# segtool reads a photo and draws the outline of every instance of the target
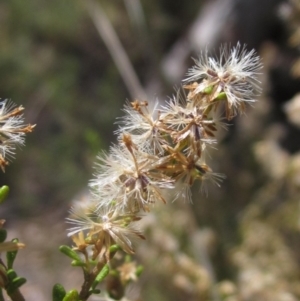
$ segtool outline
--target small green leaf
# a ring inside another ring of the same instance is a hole
[[[12,280],[14,281],[11,281],[8,285],[6,289],[8,295],[12,295],[16,290],[24,284],[26,283],[26,279],[22,277],[17,277]]]
[[[213,87],[215,86],[209,86],[205,88],[202,92],[204,94],[211,94],[213,90]]]
[[[223,92],[219,93],[216,97],[215,100],[225,100],[227,97],[225,92]]]
[[[66,294],[66,292],[64,288],[61,284],[58,283],[54,285],[52,291],[52,301],[62,301]]]
[[[12,269],[14,261],[17,255],[18,251],[17,250],[15,251],[10,251],[6,253],[7,263],[7,267],[8,269]],[[12,242],[17,243],[20,241],[16,238],[12,240]]]
[[[9,193],[9,187],[5,185],[1,187],[0,190],[0,204],[5,200]]]
[[[63,301],[79,301],[79,295],[77,291],[78,290],[72,290],[68,292],[63,299]]]
[[[115,244],[115,245],[110,246],[110,247],[109,249],[110,253],[116,252],[121,249],[120,246]]]
[[[136,275],[139,277],[142,273],[144,269],[145,268],[141,265],[139,265],[136,270]]]
[[[119,246],[115,244],[115,245],[110,246],[109,251],[110,251],[109,256],[110,259],[112,259],[115,255],[118,250],[121,250],[120,246]]]
[[[15,278],[12,282],[13,286],[17,289],[18,288],[24,284],[25,284],[27,280],[23,277],[19,277]]]
[[[14,271],[16,270],[10,269],[9,270],[8,269],[6,273],[8,278],[10,281],[11,281],[15,279],[16,277],[17,279],[17,273]]]
[[[7,236],[7,231],[5,229],[1,228],[0,231],[0,243],[4,242],[6,240]]]
[[[85,263],[81,261],[73,260],[71,263],[72,266],[77,267],[86,267],[86,263]]]
[[[83,262],[82,261],[79,255],[73,250],[69,246],[63,245],[59,247],[59,249],[62,253],[71,258],[75,260],[81,262],[79,261]]]
[[[105,278],[109,273],[109,267],[106,263],[106,265],[104,265],[102,269],[97,276],[94,281],[92,285],[92,289],[95,289],[97,285],[105,279]]]

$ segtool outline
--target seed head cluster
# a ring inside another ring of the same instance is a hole
[[[95,178],[90,181],[91,199],[83,206],[78,203],[71,209],[71,216],[66,220],[74,226],[69,229],[69,236],[73,236],[74,243],[80,239],[85,241],[81,245],[87,246],[92,245],[94,254],[104,254],[109,259],[107,252],[112,244],[118,244],[126,253],[134,253],[132,239],[145,237],[135,228],[134,223],[142,218],[142,214],[148,213],[156,202],[166,203],[170,199],[180,199],[191,201],[191,187],[196,181],[202,185],[205,180],[212,180],[217,186],[224,179],[224,175],[214,172],[206,160],[208,150],[217,143],[216,134],[219,128],[227,126],[224,120],[230,120],[239,112],[244,113],[246,103],[253,103],[259,91],[259,84],[258,77],[261,66],[259,58],[253,50],[249,52],[239,44],[231,50],[225,47],[221,48],[219,59],[210,57],[207,52],[201,54],[195,62],[195,66],[189,70],[182,86],[173,97],[160,107],[158,102],[152,105],[145,100],[141,101],[135,100],[126,104],[124,108],[125,116],[118,119],[119,129],[115,132],[118,136],[118,143],[110,148],[109,153],[103,153],[97,157]]]

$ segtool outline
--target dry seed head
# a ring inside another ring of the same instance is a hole
[[[130,210],[134,212],[141,209],[145,211],[149,211],[149,205],[155,203],[157,199],[165,202],[162,190],[173,188],[173,180],[161,173],[159,173],[155,167],[163,162],[164,158],[160,159],[158,157],[150,155],[140,151],[135,150],[131,153],[127,148],[116,146],[111,149],[110,155],[98,158],[102,161],[98,165],[98,172],[95,179],[91,181],[90,185],[94,192],[94,195],[99,197],[100,203],[99,207],[109,206],[113,200],[115,205],[123,210]]]
[[[5,100],[0,103],[0,159],[0,167],[4,173],[5,167],[9,164],[9,160],[13,158],[15,154],[16,147],[24,145],[25,134],[31,132],[36,125],[24,125],[24,121],[23,114],[24,109],[22,106],[16,107],[14,103]]]
[[[195,61],[196,66],[192,67],[187,73],[187,77],[183,82],[192,82],[195,87],[190,93],[190,99],[193,99],[194,96],[198,94],[205,94],[205,90],[209,87],[213,87],[210,93],[210,101],[206,103],[206,106],[213,102],[217,102],[219,97],[224,92],[226,96],[224,99],[227,119],[231,119],[239,112],[244,112],[245,103],[255,102],[255,99],[260,91],[258,76],[262,66],[259,59],[254,50],[250,51],[247,51],[245,46],[242,46],[238,43],[236,47],[229,51],[227,47],[221,47],[220,52],[220,58],[216,59],[208,56],[207,51],[200,54],[199,59]],[[200,81],[196,87],[194,81]],[[190,90],[190,85],[188,85],[188,89]]]
[[[139,216],[129,213],[119,213],[114,207],[110,209],[102,210],[91,210],[90,214],[83,212],[76,212],[71,210],[71,217],[66,219],[68,223],[74,226],[69,229],[69,236],[73,236],[78,233],[84,232],[86,236],[84,242],[87,244],[94,246],[94,258],[101,254],[107,254],[111,245],[116,243],[126,252],[130,254],[134,253],[132,241],[135,237],[145,239],[141,232],[134,228],[132,223],[139,220]],[[79,245],[83,243],[82,239],[78,236],[77,243],[80,239]]]
[[[141,150],[151,154],[155,154],[159,155],[163,154],[163,150],[162,145],[166,144],[165,135],[166,130],[164,124],[159,121],[158,117],[159,113],[157,109],[158,105],[158,102],[156,102],[148,108],[148,103],[136,101],[130,105],[125,105],[124,109],[125,115],[116,122],[121,125],[120,126],[116,133],[120,135],[124,133],[130,133],[132,140],[139,148]]]

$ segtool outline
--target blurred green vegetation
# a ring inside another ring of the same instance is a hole
[[[0,83],[1,81],[0,94],[3,99],[8,98],[25,106],[27,120],[38,125],[34,133],[27,138],[26,148],[18,154],[18,160],[14,162],[3,177],[8,184],[15,188],[13,193],[18,202],[16,206],[28,213],[33,205],[46,204],[53,206],[63,202],[67,205],[75,194],[85,186],[90,175],[92,162],[98,151],[106,148],[112,135],[114,120],[123,100],[126,96],[126,92],[110,57],[91,23],[81,2],[69,0],[59,1],[30,1],[12,0],[1,4],[0,8],[1,14]]]

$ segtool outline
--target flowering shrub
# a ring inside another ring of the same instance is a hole
[[[127,260],[115,267],[110,263],[119,249],[128,254],[134,254],[134,242],[145,237],[137,228],[137,222],[145,216],[157,202],[167,203],[168,199],[192,202],[191,187],[197,180],[205,191],[205,181],[213,181],[218,187],[225,176],[214,171],[207,162],[207,152],[217,144],[216,133],[220,127],[226,127],[224,120],[230,120],[240,112],[244,112],[247,103],[255,102],[260,89],[258,77],[261,66],[259,58],[253,50],[249,52],[239,44],[231,50],[222,47],[219,60],[209,56],[207,52],[202,53],[195,62],[195,66],[189,70],[181,88],[166,104],[159,106],[158,102],[153,106],[146,101],[135,100],[125,105],[125,116],[118,119],[119,129],[115,132],[118,136],[118,143],[112,146],[109,153],[102,153],[97,159],[95,177],[90,182],[91,197],[84,202],[75,202],[66,221],[71,225],[68,232],[74,243],[75,247],[61,246],[60,250],[72,259],[72,265],[82,267],[84,282],[80,291],[74,290],[67,293],[60,284],[55,285],[53,291],[53,301],[87,300],[91,295],[101,293],[96,285],[112,276],[114,285],[107,286],[106,290],[111,299],[121,299],[124,294],[124,289],[129,282],[136,279],[142,268]],[[5,155],[12,154],[14,149],[11,145],[23,143],[23,134],[32,130],[33,126],[23,127],[16,109],[12,111],[2,109],[3,123],[1,137],[8,147],[1,149],[1,166],[3,170],[6,164]],[[5,279],[8,268],[3,264],[2,278]],[[2,287],[7,290],[10,284],[3,281]],[[225,117],[221,115],[225,110]]]
[[[161,107],[157,103],[151,108],[147,101],[134,101],[125,105],[124,111],[126,115],[118,120],[120,127],[118,131],[118,144],[111,147],[109,154],[102,153],[98,158],[95,177],[90,183],[92,198],[84,203],[76,203],[71,211],[71,215],[66,221],[73,226],[68,230],[76,245],[75,250],[85,255],[84,270],[89,275],[86,279],[87,287],[94,281],[100,271],[112,258],[111,248],[115,243],[128,254],[134,254],[133,240],[144,237],[136,228],[135,224],[158,201],[166,203],[168,199],[177,199],[191,201],[191,186],[197,181],[201,181],[202,188],[205,180],[211,180],[217,185],[224,179],[224,175],[214,172],[206,161],[206,153],[211,146],[216,144],[215,132],[226,125],[217,108],[225,107],[225,119],[230,120],[239,112],[244,112],[246,103],[254,103],[259,89],[258,73],[261,66],[260,62],[254,51],[248,52],[239,44],[230,51],[223,46],[219,60],[209,57],[207,53],[202,53],[198,60],[194,60],[197,65],[189,70],[183,86],[169,102]],[[86,301],[89,293],[84,286],[78,297]],[[89,258],[96,262],[94,266],[88,265]],[[92,247],[92,254],[87,250]]]

